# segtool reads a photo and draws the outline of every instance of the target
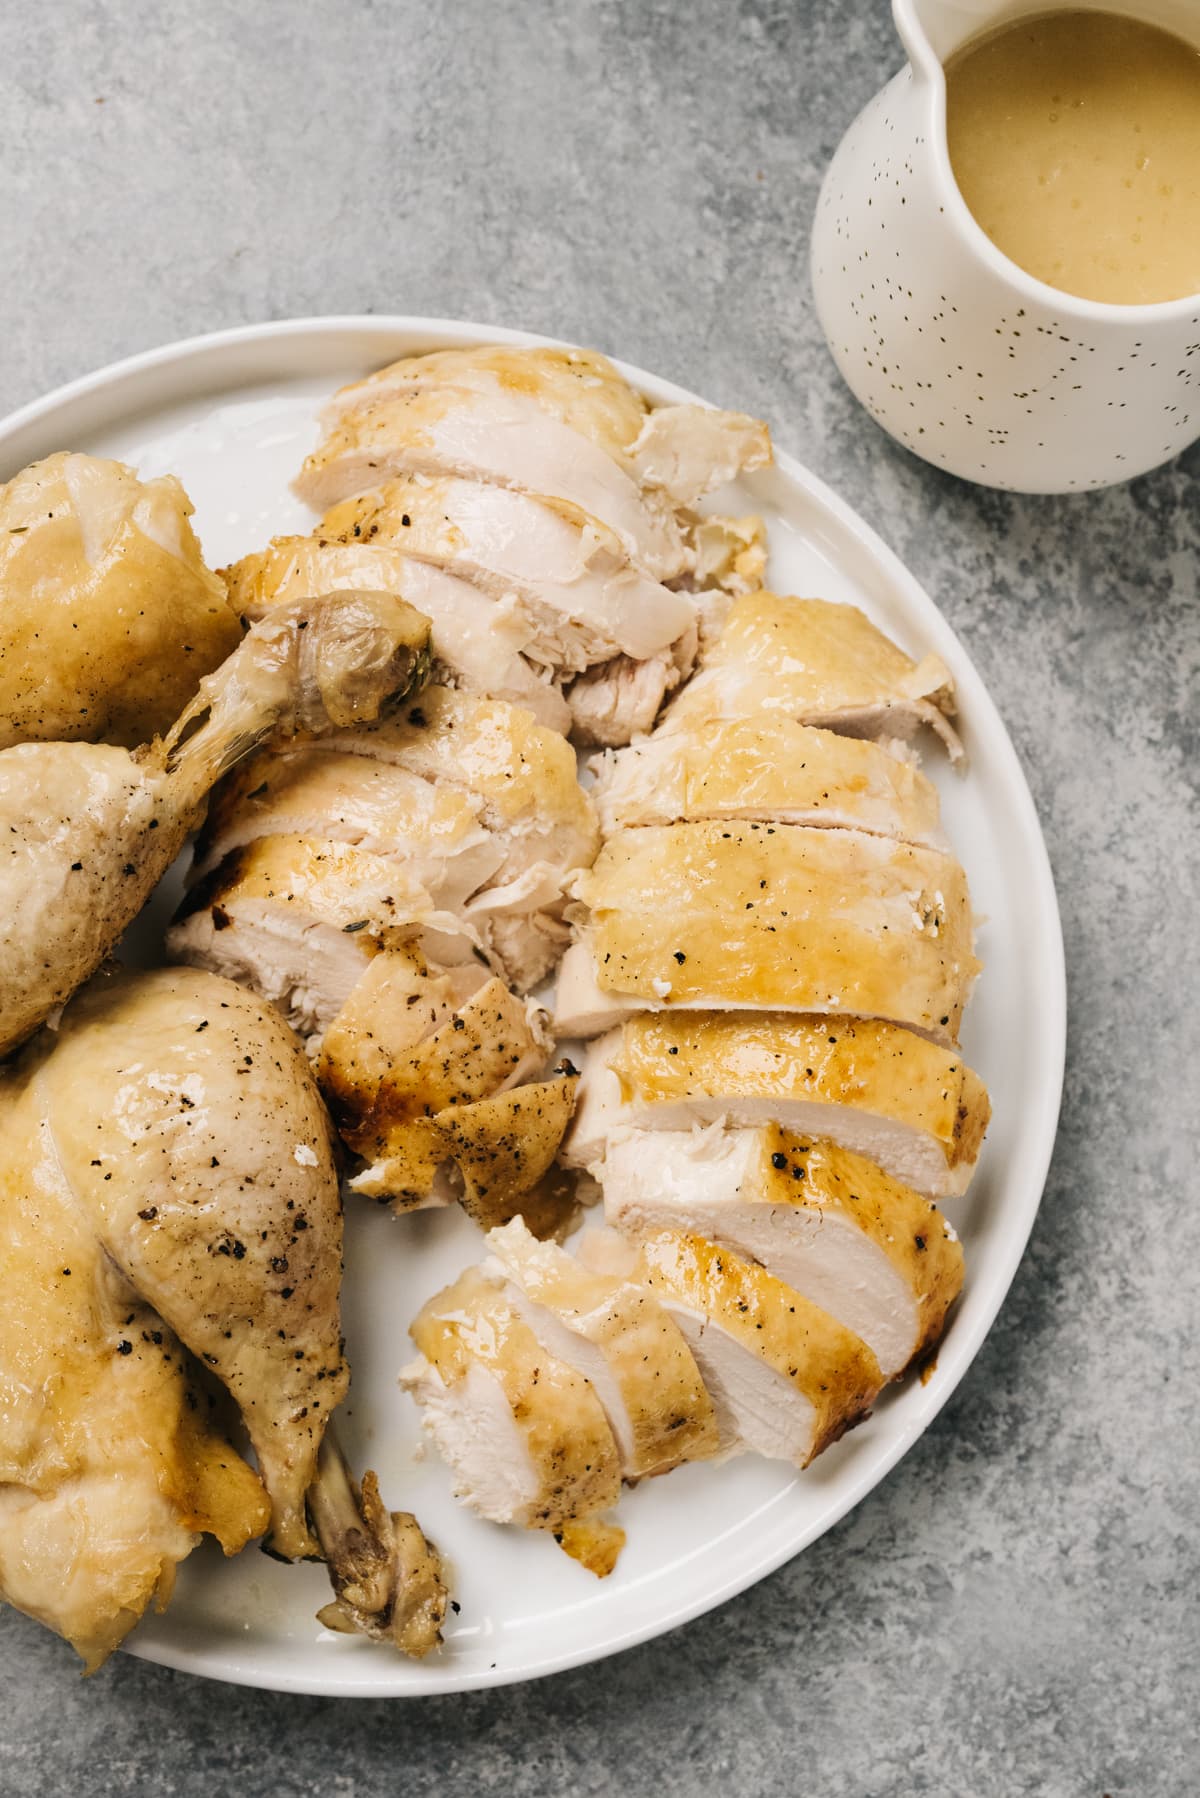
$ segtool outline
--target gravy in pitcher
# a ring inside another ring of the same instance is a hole
[[[1172,34],[1125,16],[1092,11],[1062,10],[1012,21],[961,48],[946,65],[948,145],[954,175],[971,214],[1000,250],[1026,271],[1053,287],[1083,298],[1117,304],[1156,303],[1200,292],[1200,52]]]

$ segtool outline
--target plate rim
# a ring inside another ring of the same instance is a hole
[[[1037,921],[1045,986],[1041,1010],[1043,1079],[1038,1089],[1036,1114],[1022,1124],[1022,1211],[1007,1211],[1004,1253],[990,1273],[991,1291],[968,1334],[951,1332],[939,1352],[936,1389],[906,1427],[866,1469],[846,1478],[846,1486],[814,1523],[729,1576],[717,1576],[701,1595],[677,1603],[651,1621],[617,1629],[601,1640],[513,1667],[454,1671],[435,1689],[380,1684],[351,1677],[333,1682],[241,1661],[236,1651],[223,1651],[225,1666],[197,1665],[190,1650],[132,1635],[121,1647],[130,1656],[195,1676],[262,1690],[335,1697],[425,1698],[521,1683],[588,1665],[667,1634],[736,1597],[813,1545],[886,1479],[947,1403],[980,1352],[1010,1291],[1040,1208],[1057,1134],[1065,1072],[1067,987],[1061,919],[1048,850],[1029,784],[1006,725],[971,657],[931,595],[876,530],[840,495],[798,459],[776,446],[775,466],[786,481],[833,518],[928,629],[928,645],[947,661],[971,719],[985,718],[1005,791],[1032,859],[1031,914]],[[520,346],[576,347],[561,339],[490,324],[415,315],[369,313],[299,316],[196,334],[120,358],[36,397],[0,420],[0,452],[61,409],[170,368],[260,345],[334,338],[341,334],[422,337],[450,346],[497,342]],[[634,386],[662,403],[712,404],[686,388],[613,356],[613,363]]]

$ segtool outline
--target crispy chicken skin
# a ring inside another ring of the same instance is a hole
[[[715,719],[779,714],[801,723],[864,737],[907,738],[926,725],[941,738],[953,760],[963,753],[952,723],[955,710],[953,684],[944,663],[932,654],[915,663],[855,607],[814,598],[781,597],[764,589],[736,599],[718,641],[705,656],[701,671],[670,708],[662,724],[666,730],[705,724]]]
[[[634,1009],[738,1007],[883,1017],[916,1028],[945,1043],[955,1042],[963,1006],[978,966],[972,950],[973,922],[963,869],[948,855],[851,830],[706,822],[626,830],[609,839],[592,869],[577,879],[576,893],[589,910],[582,937],[563,963],[556,1004],[561,1034],[592,1034]]]
[[[800,725],[787,716],[717,720],[700,730],[658,733],[596,762],[594,797],[605,834],[633,826],[707,820],[788,823],[857,829],[931,847],[940,841],[938,791],[895,743],[881,744]]]
[[[171,475],[144,482],[120,462],[62,452],[33,464],[0,488],[0,749],[25,741],[104,741],[132,748],[167,730],[207,675],[236,648],[242,631],[218,578],[206,568],[189,520],[193,509],[180,483]]]

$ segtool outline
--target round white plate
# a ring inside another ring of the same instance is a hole
[[[859,604],[912,654],[940,653],[956,679],[970,771],[958,778],[931,745],[925,763],[941,789],[947,830],[969,873],[985,969],[968,1012],[963,1049],[989,1085],[996,1114],[971,1196],[946,1207],[966,1245],[966,1286],[931,1377],[907,1382],[804,1474],[748,1456],[721,1467],[691,1466],[624,1495],[620,1513],[629,1538],[616,1573],[601,1583],[566,1557],[548,1537],[484,1525],[452,1500],[447,1473],[433,1454],[421,1459],[416,1413],[393,1377],[412,1349],[405,1328],[421,1302],[479,1254],[479,1232],[459,1211],[400,1218],[349,1205],[345,1311],[354,1380],[342,1437],[357,1466],[375,1466],[391,1506],[412,1509],[449,1558],[461,1614],[451,1618],[443,1653],[421,1664],[406,1663],[378,1646],[324,1631],[313,1616],[328,1595],[323,1569],[282,1566],[251,1550],[229,1564],[208,1544],[183,1565],[171,1609],[139,1626],[130,1651],[165,1665],[245,1685],[346,1696],[447,1692],[534,1677],[597,1659],[668,1630],[742,1591],[819,1537],[886,1475],[938,1412],[974,1358],[1008,1289],[1036,1214],[1055,1133],[1065,1050],[1065,981],[1056,897],[1035,810],[1008,735],[971,662],[928,596],[866,524],[798,463],[781,453],[775,469],[745,480],[735,507],[764,513],[770,529],[772,587]],[[331,318],[240,329],[167,347],[121,363],[48,396],[0,425],[0,477],[61,447],[122,457],[147,476],[171,470],[185,482],[209,564],[219,565],[311,521],[286,485],[315,437],[314,408],[337,386],[399,356],[495,339],[522,345],[544,339],[438,320]],[[130,947],[139,959],[154,954],[155,931],[172,907],[171,892],[159,895]],[[623,373],[655,403],[695,397],[634,368]]]

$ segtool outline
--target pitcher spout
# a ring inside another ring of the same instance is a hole
[[[915,79],[929,81],[940,79],[943,65],[948,57],[966,42],[1013,13],[1012,0],[893,0],[893,16],[897,32],[908,55]]]

